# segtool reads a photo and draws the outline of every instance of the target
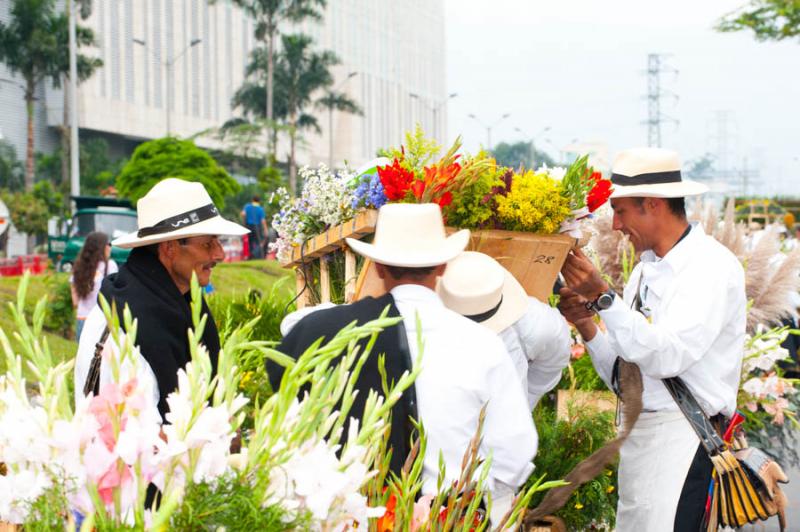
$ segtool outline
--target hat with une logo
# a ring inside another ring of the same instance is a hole
[[[702,194],[708,191],[708,187],[704,184],[693,181],[682,179],[679,158],[677,152],[670,150],[658,148],[635,148],[621,151],[614,161],[611,180],[614,186],[610,198],[641,197],[675,198]]]
[[[134,248],[156,243],[195,236],[214,235],[223,235],[240,236],[250,232],[247,228],[222,218],[203,185],[196,182],[190,182],[175,178],[167,178],[158,183],[143,197],[137,203],[138,230],[115,239],[111,244],[123,248]]]

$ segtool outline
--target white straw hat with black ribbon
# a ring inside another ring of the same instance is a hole
[[[619,152],[613,164],[611,180],[613,184],[613,190],[610,198],[641,197],[673,198],[699,195],[708,191],[708,187],[700,182],[682,179],[680,161],[677,152],[670,150],[658,148],[634,148]]]
[[[493,258],[482,253],[465,251],[448,263],[445,274],[438,279],[437,292],[446,307],[498,333],[512,325],[524,315],[530,303],[525,290],[515,278]]]
[[[222,218],[202,183],[185,181],[177,178],[167,178],[158,183],[143,197],[137,203],[138,230],[113,240],[112,245],[122,248],[134,248],[175,239],[209,235],[222,236],[240,236],[250,232],[247,228]]]
[[[439,205],[428,202],[428,204],[389,204],[382,206],[379,210],[373,242],[369,243],[347,237],[346,242],[353,251],[378,263],[391,266],[415,268],[437,266],[446,263],[454,258],[465,249],[469,241],[470,230],[463,229],[447,237]]]

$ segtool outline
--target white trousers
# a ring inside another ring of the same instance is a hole
[[[620,451],[619,480],[619,501],[617,511],[617,532],[672,532],[678,503],[685,479],[698,447],[699,439],[681,411],[642,413]]]

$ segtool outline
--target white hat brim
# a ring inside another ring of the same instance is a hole
[[[469,230],[461,230],[446,238],[439,249],[422,251],[391,249],[380,247],[348,237],[346,241],[353,251],[377,263],[392,266],[413,268],[437,266],[448,262],[460,254],[467,246],[470,234]]]
[[[706,185],[695,181],[687,180],[683,180],[679,182],[655,184],[637,185],[628,186],[614,185],[609,199],[635,197],[675,198],[699,195],[706,193],[709,189]]]
[[[209,235],[218,236],[241,236],[250,232],[250,230],[236,223],[226,220],[219,216],[216,216],[207,220],[167,233],[156,234],[143,237],[138,237],[138,231],[127,234],[117,238],[112,241],[112,245],[125,249],[129,249],[172,240],[180,238],[187,238],[195,236],[205,236]]]
[[[479,323],[484,326],[497,333],[501,332],[509,327],[519,320],[525,313],[530,303],[527,294],[522,286],[511,273],[505,270],[505,278],[503,288],[503,298],[500,306],[497,312],[490,318]]]

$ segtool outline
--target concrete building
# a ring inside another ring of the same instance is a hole
[[[78,118],[82,136],[101,136],[107,139],[116,155],[128,155],[139,142],[165,135],[192,136],[218,126],[235,115],[230,106],[231,97],[242,82],[249,53],[256,45],[252,21],[228,0],[219,0],[212,5],[206,0],[94,0],[91,17],[82,23],[94,29],[99,42],[95,50],[86,51],[103,59],[104,67],[80,86]],[[343,62],[334,69],[336,80],[333,89],[346,92],[364,110],[363,117],[309,108],[317,117],[323,134],[305,130],[298,157],[300,164],[345,160],[356,166],[373,157],[379,148],[400,144],[404,132],[420,122],[428,134],[446,139],[444,0],[329,0],[322,23],[310,23],[286,30],[311,34],[318,48],[333,50]],[[0,131],[17,149],[19,158],[24,158],[25,136],[25,108],[17,82],[0,64],[0,104]],[[42,87],[36,110],[36,151],[51,151],[59,144],[55,128],[63,123],[63,92]],[[0,19],[7,20],[8,2],[0,2]],[[278,157],[285,160],[288,143],[281,142]],[[215,140],[201,137],[197,143],[213,147]]]

